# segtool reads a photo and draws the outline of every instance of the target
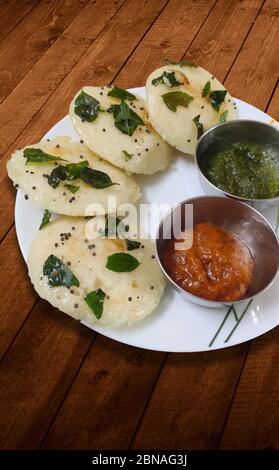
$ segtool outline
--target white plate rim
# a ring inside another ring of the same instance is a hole
[[[120,342],[124,344],[140,348],[163,352],[193,352],[210,351],[230,347],[249,341],[266,333],[279,325],[279,314],[276,322],[266,329],[257,334],[246,335],[245,339],[235,340],[228,344],[223,342],[222,344],[216,344],[210,347],[207,345],[201,348],[191,348],[185,349],[185,345],[183,348],[169,347],[163,348],[153,347],[149,343],[147,347],[141,341],[137,341],[134,337],[132,341],[128,340],[123,337],[120,339],[116,332],[121,331],[118,329],[111,329],[93,325],[89,325],[85,322],[82,322],[84,325],[101,334],[109,338]],[[24,259],[26,260],[26,248],[22,234],[22,228],[20,224],[20,214],[23,196],[21,192],[18,190],[15,206],[15,224],[17,237],[20,249]],[[255,107],[239,99],[233,98],[236,103],[238,108],[244,107],[248,107],[251,115],[244,117],[248,119],[253,119],[252,115],[257,115],[256,120],[260,120],[266,122],[277,125],[273,119]],[[47,132],[43,138],[44,139],[58,135],[55,130],[64,124],[65,120],[70,118],[66,116],[59,121]],[[141,87],[130,89],[131,93],[137,93],[143,96],[146,88]],[[169,285],[167,289],[171,289]]]

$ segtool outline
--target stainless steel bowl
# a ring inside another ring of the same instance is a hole
[[[275,232],[267,220],[255,209],[247,205],[233,199],[215,196],[201,196],[188,199],[180,203],[168,212],[161,221],[158,230],[156,242],[156,252],[159,263],[163,271],[170,282],[186,299],[203,306],[216,308],[239,303],[252,298],[266,290],[272,284],[279,270],[279,243]],[[194,295],[181,288],[170,276],[164,264],[162,256],[167,239],[172,238],[177,228],[177,224],[181,224],[182,231],[191,224],[191,220],[186,219],[184,207],[188,204],[193,204],[193,225],[203,222],[209,222],[229,230],[238,235],[250,250],[254,260],[254,271],[250,287],[244,298],[234,302],[212,301]]]
[[[235,120],[216,125],[204,133],[199,140],[196,147],[195,158],[201,184],[206,194],[213,195],[220,195],[229,197],[246,203],[259,210],[264,210],[271,206],[279,205],[279,196],[273,198],[261,199],[253,199],[243,198],[226,192],[220,189],[209,181],[203,171],[203,164],[204,160],[214,153],[222,151],[231,144],[238,143],[250,143],[258,145],[262,145],[273,150],[279,162],[279,130],[272,125],[250,120]]]

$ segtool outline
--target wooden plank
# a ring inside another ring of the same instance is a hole
[[[0,246],[0,274],[1,296],[0,321],[1,325],[0,344],[0,360],[16,333],[20,328],[25,319],[35,302],[37,298],[26,272],[26,265],[20,255],[14,227]]]
[[[279,388],[278,384],[279,366],[279,327],[269,333],[252,342],[252,346],[243,371],[221,441],[220,449],[279,449]]]
[[[43,449],[122,449],[126,448],[136,423],[140,416],[150,391],[150,387],[154,382],[165,353],[153,352],[130,347],[122,344],[116,343],[99,335],[84,363],[80,373],[63,405],[61,412],[55,422],[50,435],[47,438],[43,445]]]
[[[219,374],[222,374],[222,358],[227,356],[227,351],[219,351],[220,359],[220,368],[212,372],[209,385],[202,381],[203,396],[201,400],[197,399],[193,405],[192,401],[191,382],[190,388],[187,375],[177,389],[173,388],[171,401],[168,401],[168,393],[172,388],[171,378],[180,374],[179,359],[175,373],[170,370],[169,375],[158,383],[133,444],[133,448],[160,448],[160,442],[168,442],[169,448],[184,448],[187,441],[187,448],[195,448],[199,446],[203,448],[215,448],[226,417],[237,381],[246,357],[247,345],[241,345],[232,360],[226,380],[230,385],[223,398],[224,389],[220,386],[220,394],[217,387],[216,396],[212,384],[218,383]],[[196,51],[196,41],[201,51],[210,52],[206,48],[208,33],[216,27],[216,23],[219,17],[222,25],[227,18],[227,24],[223,30],[219,27],[219,35],[222,39],[222,43],[214,47],[218,58],[223,44],[227,42],[223,32],[228,30],[228,41],[231,35],[230,28],[231,19],[227,15],[225,19],[220,10],[217,16],[213,14],[222,3],[218,3],[205,23],[190,50]],[[207,55],[202,52],[201,62],[207,68],[211,70],[211,60],[215,66],[214,72],[221,80],[225,78],[226,72],[224,68],[224,61],[229,66],[228,59],[216,61],[210,53],[208,57],[208,63],[205,62]],[[211,403],[212,394],[218,404],[217,410],[211,410],[210,416],[204,416],[205,411],[203,401]],[[245,15],[244,9],[241,14],[237,14],[238,22],[237,26],[242,32],[242,39],[246,35],[241,22]],[[177,420],[177,432],[176,437],[167,437],[167,430],[172,429]],[[251,4],[246,2],[248,9],[252,14],[248,28],[252,24],[255,11],[251,12],[250,8]],[[183,415],[184,406],[180,407],[183,385],[185,391],[183,401],[186,411]],[[187,53],[187,57],[200,63],[199,57]],[[198,368],[193,375],[198,384],[200,372]],[[167,362],[163,373],[167,373],[169,363]],[[241,69],[238,69],[239,77],[239,83],[241,83]],[[163,432],[155,432],[159,424]],[[236,52],[241,45],[233,45]],[[160,409],[157,403],[166,404]],[[262,19],[260,14],[255,24]],[[205,356],[210,360],[210,352]],[[262,74],[266,73],[264,64]],[[220,66],[220,73],[217,68],[218,62]],[[267,97],[265,105],[269,102]],[[265,87],[264,82],[260,86]],[[237,58],[235,65],[239,62]],[[171,385],[167,386],[169,380]],[[187,403],[192,403],[188,407]],[[167,406],[168,413],[165,412]],[[153,428],[154,432],[150,432]]]
[[[152,418],[148,419],[139,438],[135,443],[135,448],[175,448],[185,448],[185,435],[187,439],[187,448],[196,443],[200,438],[201,444],[209,448],[217,444],[220,431],[224,423],[224,413],[228,408],[244,360],[246,355],[247,345],[242,345],[234,349],[199,355],[174,355],[169,358],[170,368],[164,368],[162,374],[163,378],[166,369],[166,380],[156,385],[155,394],[157,407]],[[106,395],[103,391],[101,418],[94,413],[90,414],[91,401],[86,398],[87,383],[85,370],[90,369],[90,358],[81,369],[77,381],[78,385],[74,384],[61,408],[56,421],[50,431],[44,444],[44,448],[69,448],[74,445],[80,448],[103,448],[118,447],[120,436],[124,436],[121,444],[125,449],[130,444],[126,439],[126,423],[119,422],[119,417],[116,406],[114,412],[111,404],[107,405]],[[151,392],[164,361],[165,356],[162,355],[153,370],[153,376],[148,370],[149,379],[145,386],[146,390]],[[247,16],[242,13],[242,20],[238,26],[243,35],[238,39],[245,38],[244,25],[249,29],[250,23],[256,14],[256,10],[248,8]],[[135,53],[138,57],[135,64],[137,70],[146,53],[146,49],[152,29],[142,42]],[[134,76],[132,57],[117,78],[116,82],[122,84],[125,76]],[[134,407],[134,432],[139,418],[139,408],[143,409],[141,403],[137,403]],[[222,14],[219,26],[220,35],[225,30],[231,31]],[[118,434],[113,438],[111,422],[118,423]],[[142,378],[135,374],[130,386],[141,383]],[[164,15],[174,2],[170,2],[158,20],[163,25]],[[95,428],[95,419],[97,419],[97,428],[102,430],[101,438],[96,437],[96,432],[92,432]],[[126,380],[127,369],[124,363],[121,370],[122,380]],[[158,50],[153,60],[159,64],[161,51]],[[218,401],[218,408],[213,412],[209,404]],[[191,425],[193,418],[198,423],[191,435]],[[170,46],[175,54],[176,41],[172,39]],[[81,393],[85,396],[84,400],[78,401],[76,397]],[[137,71],[137,80],[134,84],[142,83],[140,75]],[[114,344],[113,349],[114,354],[118,351],[119,345]],[[95,354],[96,343],[93,348],[92,358],[98,358]],[[197,395],[197,384],[201,385],[201,393]],[[218,16],[214,13],[213,20],[214,26]],[[130,400],[134,402],[132,396],[126,405],[130,409]],[[132,439],[132,431],[128,424],[130,439]],[[128,75],[125,71],[126,67],[131,67]],[[101,419],[109,414],[110,420]],[[91,420],[84,420],[89,413]],[[77,421],[77,415],[85,418]],[[206,22],[211,22],[211,13]],[[177,16],[179,26],[181,14]],[[203,27],[192,45],[203,31]],[[142,78],[146,69],[142,68]],[[171,38],[176,38],[177,34],[173,34]],[[118,388],[114,392],[118,397]],[[217,9],[222,9],[223,2]],[[260,9],[261,2],[257,2]],[[163,33],[169,35],[170,31]],[[232,55],[231,62],[235,59]],[[113,353],[108,356],[113,358]]]
[[[236,347],[218,351],[190,354],[173,354],[169,356],[150,401],[136,436],[131,448],[138,449],[210,449],[215,447],[218,440],[220,430],[223,425],[225,416],[224,412],[233,396],[234,387],[239,374],[239,364],[245,355],[247,345],[241,345]]]
[[[66,316],[57,312],[56,317],[51,306],[41,301],[31,314],[3,361],[3,394],[1,400],[2,406],[0,448],[37,448],[63,398],[70,381],[74,376],[78,366],[81,362],[91,341],[92,335],[91,331],[66,318]],[[133,31],[133,40],[118,57],[125,61],[125,54],[129,55],[133,46],[153,20],[157,10],[145,7],[142,16],[138,15],[139,23],[136,29],[134,24],[129,26],[131,37]],[[124,25],[136,19],[136,14],[132,12],[132,2],[130,2],[129,8],[121,18]],[[35,400],[30,399],[30,389],[34,394]],[[7,409],[9,416],[9,424],[6,423]],[[163,2],[157,2],[157,7],[162,6]],[[20,372],[16,366],[21,363]],[[16,278],[11,284],[16,285]],[[80,338],[80,328],[83,332]],[[56,354],[60,357],[54,360]],[[16,365],[14,370],[12,364]],[[2,305],[3,310],[6,305]]]
[[[13,215],[14,195],[11,190],[11,186],[6,176],[5,166],[12,150],[18,147],[41,139],[48,129],[64,115],[68,113],[69,104],[75,92],[82,86],[89,83],[102,84],[113,79],[127,58],[166,3],[166,0],[156,0],[156,4],[139,0],[138,5],[138,10],[134,8],[134,0],[128,0],[115,16],[109,26],[102,35],[87,51],[82,58],[62,82],[51,96],[43,108],[39,110],[21,134],[19,138],[5,154],[0,163],[0,176],[4,186],[0,186],[0,216],[3,221],[0,228],[0,240],[13,222]],[[13,129],[17,126],[22,116],[29,118],[28,111],[37,100],[36,96],[40,97],[41,76],[33,75],[33,88],[30,83],[29,90],[36,90],[34,95],[28,95],[28,99],[18,100],[6,110],[8,114],[2,116],[3,107],[0,115],[4,121],[1,130],[1,135],[7,144],[12,138]],[[18,103],[17,110],[19,118],[15,121],[13,117],[16,103]],[[125,26],[125,34],[119,32],[119,25],[126,25],[121,27],[122,31]],[[48,84],[48,76],[45,80]]]
[[[279,421],[279,391],[278,386],[279,364],[278,360],[279,354],[279,327],[257,339],[253,340],[240,380],[228,418],[221,438],[219,448],[224,449],[279,449],[279,439],[278,435]],[[279,88],[278,85],[266,112],[278,119],[279,115]]]
[[[44,54],[52,43],[56,40],[66,27],[79,12],[87,2],[89,0],[82,0],[78,2],[75,0],[41,0],[19,24],[5,38],[0,45],[0,63],[2,64],[0,76],[1,85],[0,88],[0,102],[2,102],[5,98],[29,70],[42,54]]]
[[[148,76],[155,68],[163,65],[162,58],[167,57],[179,60],[190,45],[208,15],[216,2],[216,0],[202,0],[198,2],[176,0],[169,3],[153,26],[118,75],[116,79],[116,83],[122,86],[127,87],[143,86]]]
[[[278,79],[279,73],[278,50],[278,33],[279,29],[278,0],[267,0],[240,53],[236,62],[233,66],[228,78],[225,83],[233,95],[250,103],[264,110],[272,93]]]
[[[7,316],[7,307],[6,303],[2,303],[0,309],[0,318],[2,318],[9,322],[9,326],[6,324],[7,335],[2,337],[2,353],[4,352],[8,345],[12,335],[16,333],[22,322],[27,315],[29,306],[32,299],[26,297],[26,300],[28,307],[27,309],[22,309],[18,319],[16,318]],[[0,216],[4,223],[5,216],[9,213],[9,218],[12,224],[13,221],[14,192],[11,184],[5,174],[6,173],[4,160],[2,160],[0,166],[1,166],[0,173],[3,177],[3,181],[6,186],[7,190],[5,197],[7,197],[6,201],[10,208],[6,207],[7,211],[3,211],[4,205],[0,209]],[[133,33],[134,41],[137,41],[142,35],[144,31],[144,28],[147,28],[154,18],[155,12],[151,15],[151,10],[144,9],[142,16],[139,17],[140,24],[136,33],[135,27],[131,24],[131,34]],[[134,20],[134,14],[131,7],[133,4],[131,1],[127,8],[121,14],[120,19],[118,17],[115,19],[117,28],[120,20],[125,24],[125,20],[130,23]],[[7,267],[8,260],[6,260],[6,264],[3,265],[3,273],[6,268],[6,274],[7,283],[10,283],[11,288],[16,285],[17,279],[11,276],[8,268]],[[11,248],[16,253],[18,253],[17,241],[13,238],[13,247]],[[34,136],[32,126],[29,127],[29,142]],[[117,66],[120,67],[120,59],[124,60],[127,56],[119,54]],[[130,50],[126,46],[125,53],[129,55]],[[76,72],[79,78],[79,68]],[[4,227],[1,223],[1,227],[4,232]],[[108,1],[107,7],[108,9],[110,3]],[[133,48],[133,42],[129,45]],[[115,74],[117,72],[117,68],[114,71]],[[162,6],[162,2],[160,2],[160,7]],[[145,14],[149,11],[149,15]],[[54,109],[58,109],[56,105]]]
[[[273,119],[279,121],[279,87],[278,84],[275,90],[271,101],[269,106],[267,112]]]
[[[170,10],[171,6],[166,8],[167,12],[156,28],[156,35],[152,31],[143,41],[143,50],[140,54],[137,50],[127,65],[128,73],[124,67],[116,81],[124,87],[132,79],[132,85],[139,84],[139,74],[146,69],[146,76],[153,67],[159,66],[162,56],[170,54],[179,57],[181,53],[181,44],[189,45],[189,38],[194,36],[201,25],[198,20],[204,19],[210,8],[215,2],[206,2],[199,4],[190,2],[187,9],[185,3],[177,2],[176,9]],[[16,126],[24,126],[26,121],[30,118],[34,110],[32,105],[38,101],[33,95],[42,82],[50,63],[46,63],[46,67],[34,74],[38,81],[34,84],[22,82],[22,86],[16,95],[12,94],[6,102],[7,106],[0,108],[0,116],[3,120],[2,125],[3,138],[0,142],[0,146],[6,147],[9,141],[13,138]],[[217,28],[220,35],[220,25],[225,24],[228,31],[228,39],[231,35],[230,21],[222,16],[222,10],[227,12],[228,4],[236,16],[235,2],[223,2],[214,7],[212,23],[206,23],[202,29],[203,33],[196,38],[199,44],[205,44],[209,28]],[[41,111],[24,131],[4,157],[7,158],[11,150],[17,146],[26,145],[26,143],[40,138],[47,129],[49,123]],[[246,15],[242,8],[238,7],[238,17],[243,15],[243,21],[233,21],[233,27],[237,32],[238,42],[235,41],[234,51],[236,52],[256,13],[256,6],[260,7],[262,1],[254,0],[249,2]],[[0,236],[5,233],[11,223],[11,218],[7,215],[13,204],[13,198],[8,192],[6,183],[0,185],[3,193],[0,197],[0,215],[3,211],[5,223],[0,229]],[[49,112],[53,117],[52,122],[58,121],[67,110],[67,105],[70,98],[70,93],[64,99],[64,105],[58,108],[53,104],[54,100],[50,100]],[[96,53],[90,61],[101,61],[101,54],[109,55],[109,51],[105,50],[102,44],[97,44],[95,49]],[[12,116],[14,108],[19,101],[20,113],[15,127],[11,125],[13,121]],[[179,45],[176,51],[170,47],[172,34],[176,34]],[[60,87],[55,96],[56,101],[61,103],[61,93],[69,87],[66,83],[61,91]],[[173,19],[172,23],[178,25],[174,31],[170,31],[167,27],[170,15]],[[104,76],[96,74],[94,81],[101,84]],[[214,48],[220,63],[221,48]],[[190,12],[187,22],[187,28],[184,29],[185,15]],[[162,37],[161,44],[166,45],[158,47],[157,36]],[[88,64],[80,72],[80,76],[85,75]],[[135,54],[135,69],[132,73],[134,56]],[[111,62],[106,69],[108,73],[112,66]],[[5,170],[0,164],[0,173]],[[74,87],[70,85],[70,91],[74,92]],[[108,80],[112,78],[107,72]],[[108,41],[111,35],[107,32]],[[141,80],[141,84],[145,80],[145,76]],[[81,84],[76,84],[76,89]],[[192,22],[189,18],[195,18]],[[246,24],[246,30],[242,26]],[[217,21],[220,16],[221,22]],[[152,53],[147,53],[148,49]],[[143,63],[144,67],[139,66]],[[229,65],[232,63],[233,57]]]
[[[54,414],[65,395],[92,341],[93,333],[82,325],[58,311],[54,311],[52,307],[41,300],[32,313],[30,319],[1,363],[0,380],[0,449],[34,449],[38,446],[52,419]]]
[[[142,80],[142,69],[146,71],[145,78],[157,67],[162,65],[162,57],[168,57],[179,60],[187,49],[187,58],[206,68],[210,65],[210,70],[222,82],[228,72],[264,0],[246,0],[242,2],[222,0],[218,2],[211,12],[210,17],[203,25],[193,44],[190,45],[194,34],[199,30],[200,19],[205,17],[205,13],[208,8],[208,2],[192,2],[187,9],[183,2],[177,2],[177,6],[171,17],[180,24],[180,29],[174,33],[180,38],[180,46],[173,48],[171,38],[172,32],[164,27],[162,18],[143,41],[139,50],[135,52],[117,78],[117,83],[132,86],[141,86],[145,84]],[[168,6],[163,13],[165,25],[169,20]],[[161,56],[156,53],[159,48]],[[141,52],[144,47],[144,54]]]
[[[2,0],[0,3],[1,14],[0,17],[0,41],[2,41],[5,36],[30,12],[38,2],[40,0],[24,0],[19,2],[18,0],[12,0],[8,1]]]
[[[113,16],[119,7],[123,4],[123,0],[117,0],[112,4],[110,0],[98,0],[86,6],[56,42],[50,48],[47,54],[43,56],[16,88],[13,93],[0,107],[0,111],[2,126],[2,131],[1,135],[8,145],[11,137],[8,133],[5,127],[7,121],[11,127],[12,122],[17,124],[23,117],[22,126],[24,127],[29,118],[30,109],[35,103],[35,111],[41,103],[41,100],[49,96],[59,83],[71,69]],[[14,119],[14,109],[17,108],[17,103],[21,103],[16,122]],[[5,162],[1,168],[1,175],[6,175]],[[11,191],[10,196],[11,208],[13,196]],[[92,16],[96,21],[92,23]],[[70,49],[72,54],[67,54]],[[52,73],[48,74],[51,67]],[[41,92],[45,89],[45,95]],[[52,64],[56,64],[54,69]],[[30,142],[32,138],[30,134]]]
[[[58,87],[58,91],[55,97],[61,101],[61,106],[52,105],[54,112],[60,111],[59,116],[54,114],[53,118],[57,120],[68,112],[69,101],[83,79],[88,84],[93,80],[100,84],[105,78],[107,82],[112,79],[146,30],[164,5],[167,0],[156,0],[156,9],[150,2],[146,4],[141,0],[139,4],[141,12],[137,16],[137,11],[134,7],[134,0],[131,0],[118,11],[119,7],[123,4],[123,0],[118,0],[112,4],[111,0],[99,0],[94,3],[90,3],[73,22],[61,37],[36,64],[5,101],[0,106],[0,118],[2,125],[1,130],[0,153],[4,153],[30,121],[36,114],[47,100]],[[45,120],[46,125],[37,138],[31,131],[29,140],[40,138],[50,125],[56,121]],[[119,35],[119,25],[121,25],[128,14],[128,22],[125,26],[125,34]],[[109,21],[109,25],[102,36],[98,38],[99,34]],[[75,82],[71,88],[71,79],[75,76]],[[17,120],[14,119],[14,112],[17,108]],[[63,81],[68,74],[67,81]]]
[[[20,431],[20,435],[15,436],[15,440],[10,441],[10,435],[14,431],[13,427],[9,434],[9,441],[5,440],[5,446],[7,445],[7,441],[9,446],[13,447],[14,445],[18,445],[18,443],[28,446],[31,438],[32,434],[37,431],[37,427],[35,425],[34,430],[30,427],[26,427]],[[11,353],[14,349],[20,340],[21,340],[22,336],[26,330],[27,326],[29,327],[29,324],[34,320],[30,318],[26,323],[22,331],[18,337],[15,344],[10,351],[6,357],[6,360],[9,359]],[[44,410],[46,405],[48,408],[48,403],[47,399],[42,403],[38,404],[37,414],[36,414],[39,423],[42,418],[43,408]],[[28,336],[26,335],[22,345],[19,349],[15,357],[13,357],[12,365],[18,359],[17,356],[21,357],[20,349],[28,350],[28,342],[27,340]],[[23,385],[22,382],[18,384],[18,392],[22,397],[22,401],[24,396],[26,402],[26,390],[22,389]],[[18,410],[14,410],[11,416],[11,421],[16,421],[20,418]],[[153,371],[150,377],[148,382],[149,386],[149,392],[152,388],[153,383],[154,385],[154,380]],[[107,440],[107,445],[109,445],[109,441],[111,433],[109,431],[108,422],[106,425],[106,429],[108,429],[107,437],[108,441]],[[31,337],[35,336],[36,328],[29,330],[29,338],[31,333]],[[128,370],[123,367],[121,372],[123,375],[123,379],[126,375],[127,371]],[[26,411],[26,407],[30,405],[28,404],[24,403],[23,410],[23,415]],[[84,389],[83,395],[85,397],[86,389]],[[80,387],[84,381],[83,379],[80,383]],[[132,380],[137,380],[133,375]],[[144,403],[145,396],[141,399]],[[15,391],[13,388],[13,397],[14,397]],[[54,408],[52,411],[52,417],[54,412]],[[79,409],[76,409],[76,413],[78,413]],[[161,362],[159,360],[160,364],[157,366],[161,366]],[[33,368],[31,373],[35,374],[34,373]],[[63,413],[63,407],[60,412]],[[52,438],[50,434],[48,439]],[[36,400],[38,396],[36,393]],[[39,409],[39,404],[41,407],[41,409]],[[20,410],[22,412],[22,405]],[[60,420],[60,413],[58,418]],[[37,383],[38,378],[35,382]],[[15,397],[13,402],[15,402]],[[85,441],[88,438],[86,437]],[[112,343],[113,345],[116,343]],[[238,348],[242,348],[242,346]],[[33,336],[32,334],[33,330]],[[11,373],[12,375],[12,370]],[[65,444],[66,446],[66,441]]]
[[[243,1],[219,1],[213,11],[209,21],[204,24],[200,35],[196,38],[195,43],[187,52],[187,58],[206,68],[210,62],[210,71],[222,82],[230,70],[234,60],[238,54],[241,47],[261,8],[264,2],[263,0],[245,0]],[[235,90],[227,86],[232,94]],[[221,28],[224,23],[227,26]]]
[[[140,388],[144,394],[138,406],[135,411],[136,415],[135,421],[137,421],[139,414],[140,414],[145,401],[146,397],[150,391],[150,387],[152,387],[152,381],[156,378],[153,373],[157,366],[160,367],[161,363],[157,364],[155,360],[150,364],[153,369],[149,368],[149,375],[147,375],[148,385],[147,387],[147,381],[146,384],[145,391],[138,382],[133,386],[137,385],[136,388]],[[30,436],[28,436],[29,432],[28,426],[20,429],[20,437],[17,433],[14,437],[14,442],[11,441],[12,437],[9,437],[9,440],[4,442],[10,447],[18,446],[19,441],[21,445],[25,445],[29,442]],[[12,423],[16,423],[20,418],[20,413],[29,413],[27,409],[26,411],[24,407],[28,408],[29,404],[26,398],[26,389],[18,382],[17,387],[20,391],[22,397],[25,397],[26,404],[22,404],[21,409],[15,408],[9,418]],[[34,328],[33,336],[37,335],[36,330],[36,325],[33,325],[33,316],[29,317],[22,330],[18,336],[16,342],[15,347],[19,340],[20,342],[23,335],[24,335],[27,328],[30,328],[29,333],[30,336],[30,330]],[[46,400],[42,400],[38,395],[36,395],[37,407],[42,406],[41,413],[42,415],[44,412],[44,408],[46,405]],[[124,347],[115,343],[107,341],[113,345],[109,347],[111,347],[113,351],[116,347],[116,352],[122,350],[117,348]],[[127,373],[127,369],[124,369],[124,365],[122,368],[122,377],[125,377],[125,373]],[[121,419],[121,423],[117,424],[120,426],[121,425],[123,430],[126,424]],[[130,404],[134,402],[134,397],[131,397],[129,405],[132,410],[132,405]],[[40,412],[38,410],[36,414],[37,418],[41,418]],[[106,360],[108,361],[108,365],[112,358],[108,355]],[[107,429],[108,437],[112,432],[112,430]],[[175,32],[175,23],[171,27],[173,32]],[[42,302],[35,310],[41,309]],[[19,356],[21,354],[20,350],[24,347],[22,345],[18,352]],[[126,433],[125,438],[128,444],[129,440]],[[11,353],[10,349],[6,357],[9,357]],[[113,369],[109,369],[109,374],[113,373]],[[126,356],[125,363],[128,361],[126,353],[125,352],[125,358]],[[32,129],[30,126],[30,135],[32,135]],[[28,342],[25,335],[25,339],[23,342]],[[105,389],[103,389],[103,393],[107,393]],[[13,389],[11,396],[15,393]],[[122,17],[122,22],[126,23]],[[28,349],[28,343],[26,345],[26,349]],[[175,41],[175,36],[174,34],[173,41]],[[132,423],[134,414],[131,418]],[[118,20],[118,26],[120,23],[118,18]],[[116,440],[114,445],[117,445]],[[134,26],[132,30],[135,30]],[[158,51],[158,55],[161,53]],[[32,435],[32,429],[30,432]],[[176,3],[174,1],[174,6]],[[144,354],[149,354],[148,352]],[[156,358],[158,356],[155,354]],[[33,374],[36,375],[34,371]],[[103,80],[103,77],[100,78]],[[129,351],[129,348],[126,349]],[[37,372],[40,374],[40,371]],[[107,425],[109,424],[107,421]],[[33,445],[37,445],[36,443]],[[36,380],[39,381],[39,379]],[[210,3],[209,6],[210,8]],[[12,375],[12,370],[11,373]]]
[[[36,79],[37,92],[42,82],[42,77],[49,77],[48,71],[52,63],[59,64],[59,58],[65,56],[65,60],[62,61],[63,73],[66,73],[79,58],[92,42],[123,2],[116,1],[112,4],[109,0],[105,1],[102,0],[102,8],[100,8],[100,2],[95,2],[85,7],[59,40],[52,46],[47,55],[47,60],[45,60],[45,55],[42,59],[42,65],[40,69],[33,69]],[[1,336],[0,345],[0,356],[3,354],[15,333],[20,327],[32,305],[34,304],[36,297],[29,284],[29,292],[24,291],[24,304],[17,315],[13,315],[17,304],[9,299],[10,290],[13,285],[9,276],[7,279],[7,272],[13,273],[9,271],[9,261],[5,256],[5,243],[2,250],[3,254],[3,261],[2,266],[3,272],[3,276],[10,287],[4,300],[3,307],[0,312],[0,316],[2,323],[5,327]],[[13,233],[11,241],[9,239],[9,250],[15,254],[15,259],[19,256],[18,273],[18,278],[27,280],[26,275],[26,268],[22,262],[17,246],[17,242]],[[59,65],[56,65],[54,71],[51,75],[54,85],[57,78],[62,71]],[[75,45],[74,50],[71,49],[71,55],[66,55],[66,51],[69,50],[71,45]],[[12,216],[12,201],[14,194],[12,190],[10,191],[11,203],[11,218]],[[1,174],[5,175],[5,169],[3,165]],[[97,21],[92,24],[92,17]],[[19,93],[23,90],[18,85]],[[20,94],[16,97],[20,100]],[[28,108],[26,101],[24,105]],[[46,87],[50,84],[47,82]]]
[[[154,19],[159,10],[152,9],[149,7],[143,8],[142,16],[138,15],[137,16],[139,22],[136,30],[134,23],[136,15],[133,8],[133,1],[130,1],[126,8],[121,12],[120,16],[115,18],[115,24],[113,28],[114,33],[119,26],[119,22],[130,24],[125,30],[129,30],[128,35],[133,36],[133,41],[130,42],[130,46],[126,46],[125,49],[121,48],[121,44],[123,40],[121,36],[120,43],[115,42],[116,49],[119,47],[121,51],[118,55],[115,67],[111,69],[111,73],[117,73],[117,71],[121,66],[121,60],[124,61],[131,51],[131,49],[136,42],[140,39],[146,29]],[[6,202],[8,205],[4,209],[4,200],[1,201],[3,204],[0,210],[0,217],[4,224],[1,224],[2,234],[3,236],[5,230],[4,223],[5,218],[9,213],[9,219],[11,223],[13,222],[14,202],[14,190],[6,175],[5,164],[5,160],[2,159],[0,165],[0,173],[3,179],[3,183],[6,185],[7,193],[5,193]],[[3,315],[10,323],[9,330],[9,334],[15,333],[21,323],[15,321],[13,317],[8,318],[6,314],[6,304],[2,303],[0,310],[0,319]],[[32,125],[29,126],[29,142],[35,139],[34,121]],[[9,270],[7,270],[7,279],[9,279],[11,287],[16,285],[17,280],[9,276]],[[28,310],[22,310],[20,318],[25,318],[28,313]],[[3,337],[2,351],[3,353],[8,344]],[[113,31],[107,36],[109,48],[113,33]],[[77,75],[75,79],[79,80],[81,70],[77,68],[76,73]],[[18,252],[17,243],[15,239],[13,248],[15,252]],[[161,8],[164,3],[160,0],[160,2],[157,2],[157,7]],[[51,106],[59,112],[59,107],[53,105]],[[107,47],[106,52],[109,56],[109,50]],[[90,67],[90,63],[86,62],[88,68]],[[70,96],[66,102],[67,108]],[[37,132],[41,133],[42,132],[38,127]],[[71,80],[75,80],[73,74]],[[63,89],[59,91],[63,94]],[[48,111],[46,109],[46,115],[48,115]],[[109,3],[107,3],[107,7],[109,7]],[[109,27],[107,31],[111,31]],[[59,98],[58,101],[53,100],[60,103]],[[47,121],[44,115],[44,120]],[[8,340],[9,336],[5,338]]]

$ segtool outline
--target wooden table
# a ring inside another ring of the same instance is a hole
[[[247,101],[272,115],[276,120],[279,116],[278,58],[279,0],[146,0],[40,0],[1,0],[0,31],[0,113],[1,117],[0,162],[0,238],[0,320],[1,328],[0,449],[175,449],[279,449],[279,328],[253,341],[223,350],[192,354],[169,354],[142,350],[120,344],[96,334],[39,299],[31,286],[17,243],[14,224],[15,191],[6,175],[6,162],[14,148],[38,141],[53,124],[66,114],[73,94],[83,85],[99,85],[114,82],[123,87],[143,85],[148,74],[160,65],[163,56],[179,59],[185,57],[208,69],[226,84],[232,95]]]

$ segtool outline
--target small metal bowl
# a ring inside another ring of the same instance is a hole
[[[275,232],[267,220],[255,209],[247,205],[233,199],[215,196],[201,196],[188,199],[180,203],[169,211],[163,218],[160,223],[156,240],[156,252],[159,263],[164,273],[170,282],[186,299],[203,306],[216,308],[236,304],[252,298],[266,290],[273,282],[279,270],[279,243]],[[254,271],[251,284],[245,296],[241,299],[233,302],[215,301],[205,299],[194,295],[181,288],[170,276],[164,264],[162,255],[166,243],[181,226],[181,230],[192,227],[192,222],[191,217],[185,216],[185,205],[193,204],[193,226],[198,223],[207,222],[211,223],[233,232],[247,245],[254,259]]]
[[[196,165],[198,170],[200,182],[206,194],[213,195],[220,195],[229,197],[246,203],[259,210],[264,210],[271,206],[279,205],[279,196],[265,199],[253,199],[245,198],[228,193],[219,188],[210,182],[204,173],[203,166],[204,161],[216,152],[220,152],[232,144],[239,143],[249,143],[264,146],[271,149],[277,157],[279,163],[279,132],[277,128],[268,124],[256,121],[248,120],[235,120],[215,125],[203,134],[199,140],[196,147],[195,157]]]

